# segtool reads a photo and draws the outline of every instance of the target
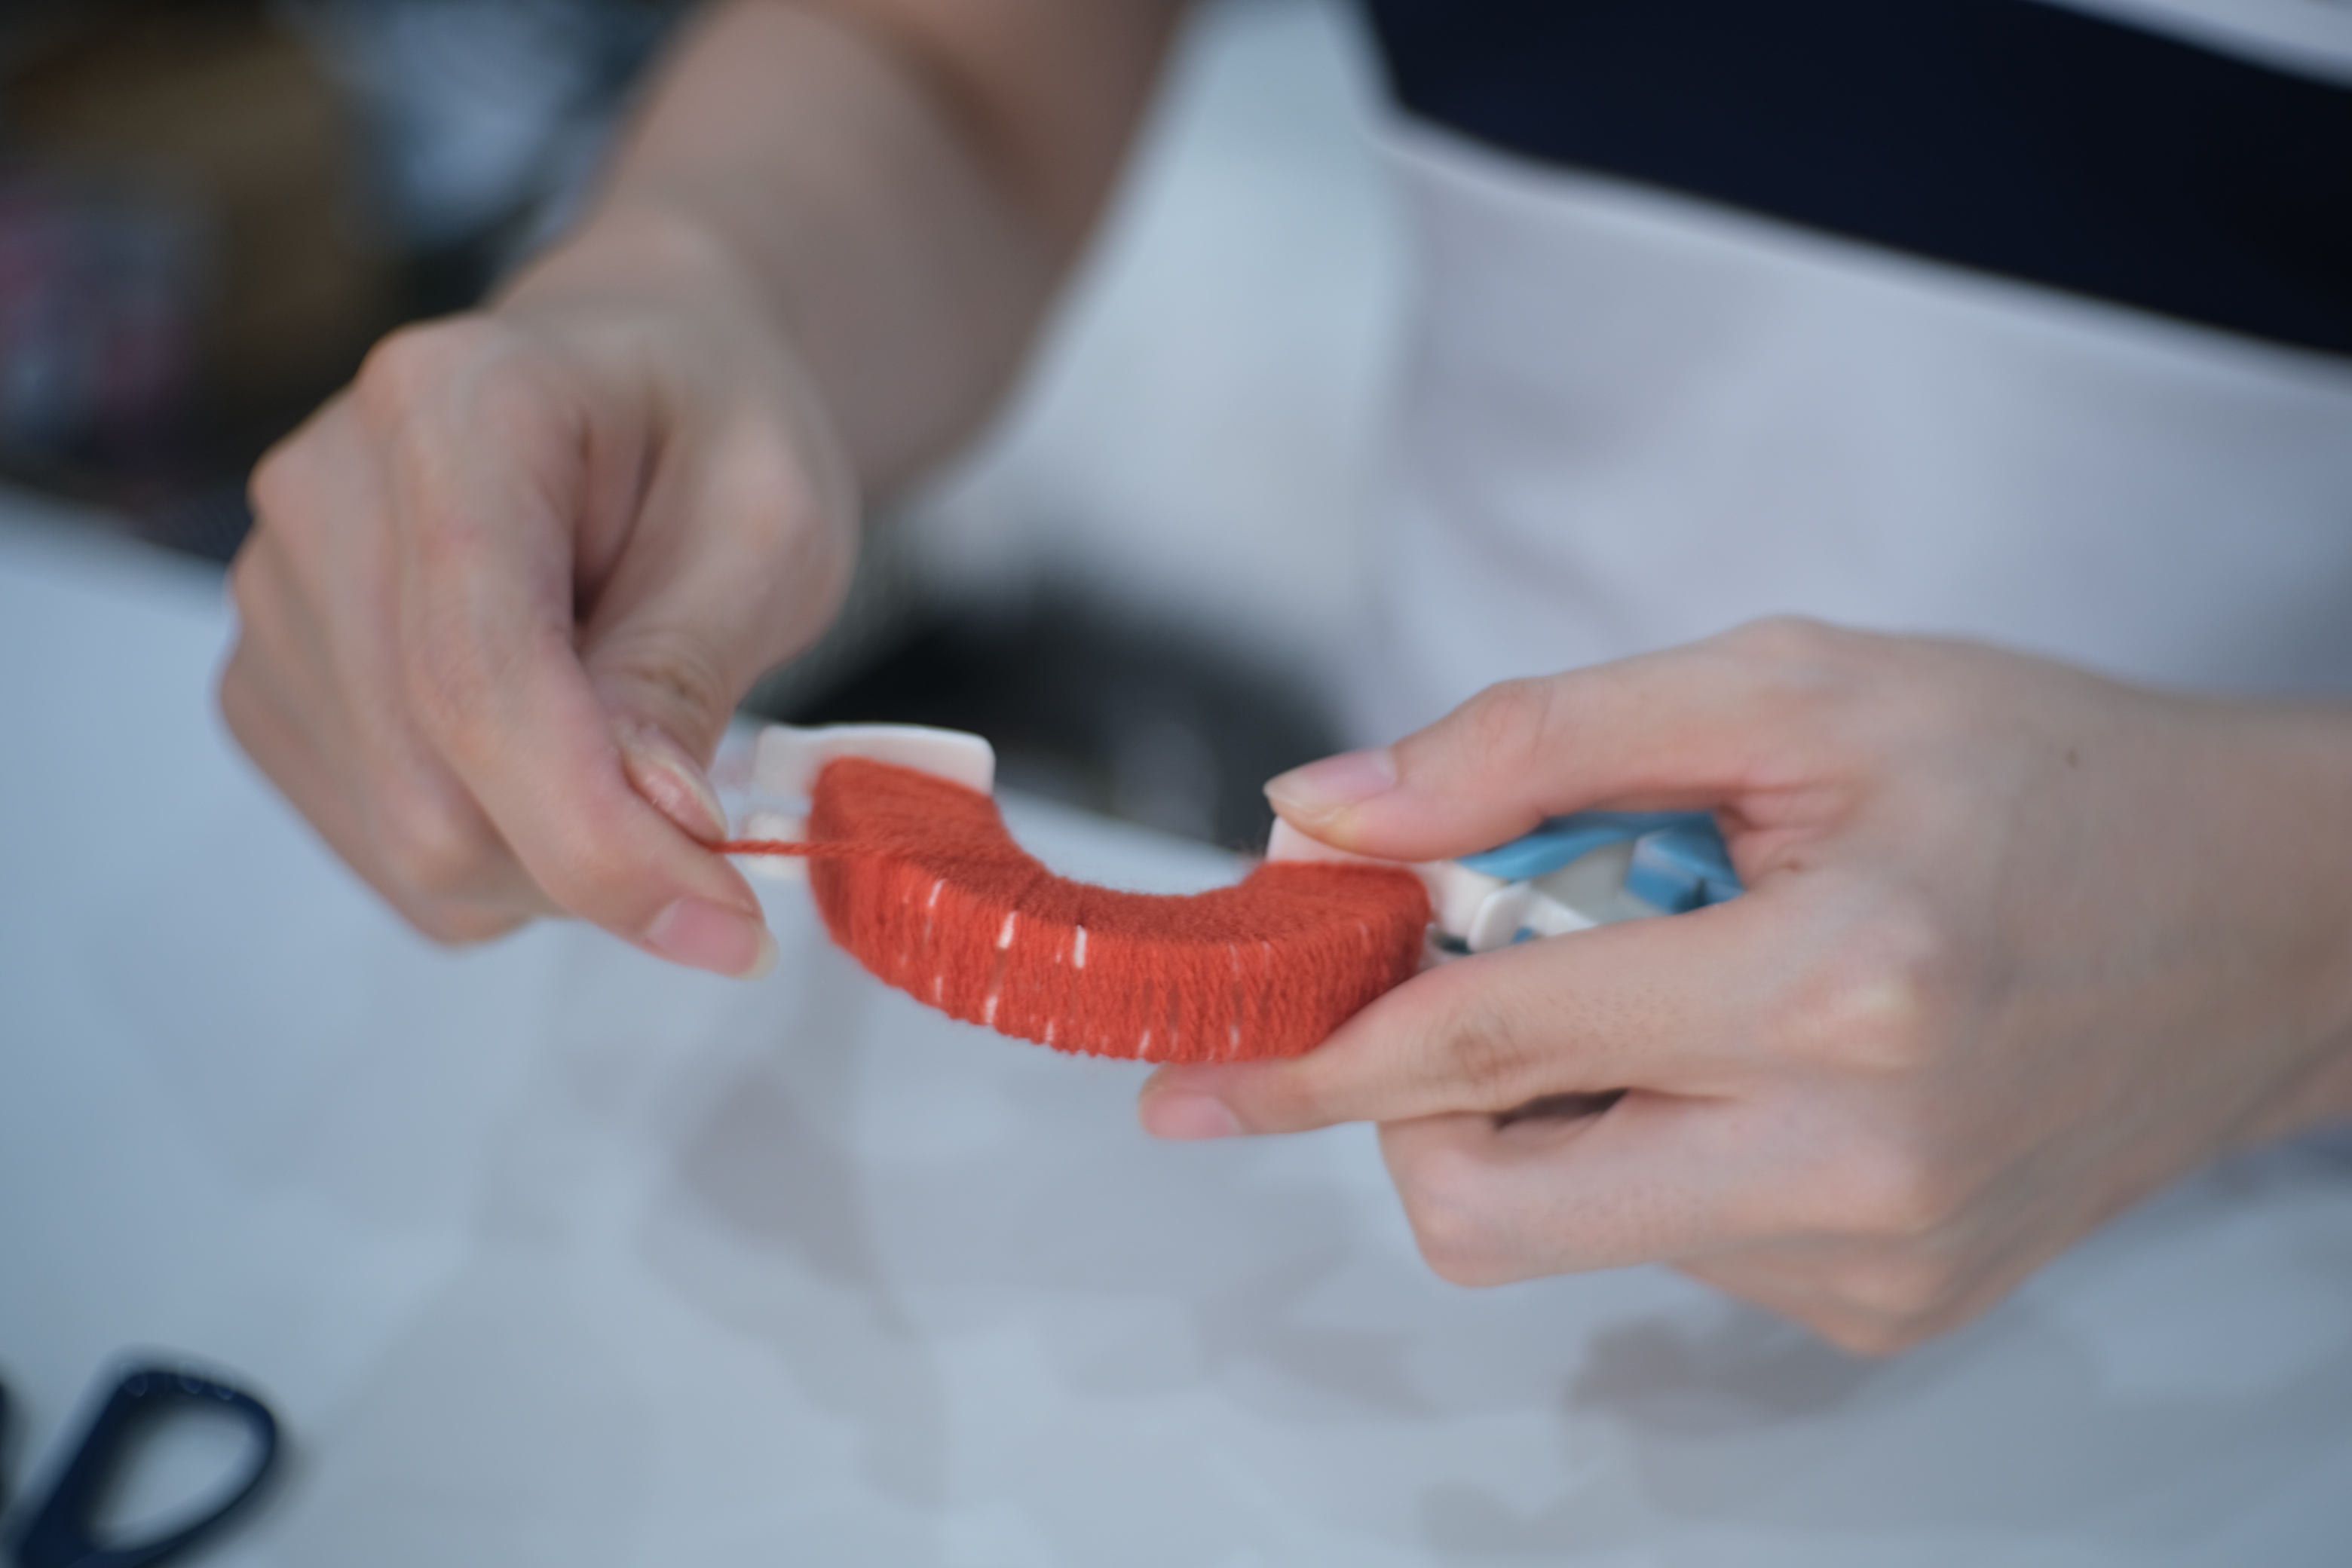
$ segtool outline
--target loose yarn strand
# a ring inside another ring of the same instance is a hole
[[[824,844],[814,842],[755,839],[730,839],[706,846],[713,852],[724,856],[854,858],[863,856],[878,856],[891,853],[889,847],[883,845]]]

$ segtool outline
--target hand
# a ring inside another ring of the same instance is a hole
[[[1985,1310],[2042,1263],[2121,1208],[2228,1149],[2352,1112],[2352,721],[2344,714],[2161,697],[1980,647],[1857,635],[1785,620],[1605,668],[1496,687],[1392,749],[1331,759],[1273,782],[1268,792],[1287,821],[1335,847],[1402,861],[1453,857],[1511,839],[1548,816],[1582,808],[1716,808],[1748,893],[1723,906],[1530,942],[1434,969],[1383,997],[1304,1058],[1161,1072],[1145,1088],[1144,1123],[1163,1137],[1287,1131],[1358,1119],[1378,1121],[1389,1166],[1427,1259],[1445,1278],[1471,1285],[1661,1259],[1860,1352],[1895,1351]]]
[[[357,380],[264,461],[254,480],[257,528],[233,567],[241,637],[221,682],[221,707],[236,738],[345,859],[420,931],[442,942],[480,941],[543,913],[580,915],[667,959],[730,975],[760,973],[774,955],[756,900],[736,869],[701,847],[727,831],[704,772],[742,690],[820,631],[843,591],[853,552],[851,484],[769,301],[692,235],[651,225],[556,256],[490,311],[404,331],[376,349]]]

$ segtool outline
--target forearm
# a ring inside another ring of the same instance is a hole
[[[520,278],[506,298],[514,303],[650,285],[701,291],[772,314],[793,346],[860,480],[870,489],[902,483],[971,432],[1008,379],[1113,180],[1179,9],[1173,0],[837,0],[832,5],[736,0],[715,6],[691,28],[657,78],[593,214],[576,234]]]

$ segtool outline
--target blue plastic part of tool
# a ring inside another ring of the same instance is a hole
[[[1706,896],[1706,880],[1678,858],[1659,853],[1654,837],[1636,840],[1633,858],[1627,870],[1624,886],[1627,892],[1664,912],[1677,915],[1704,906]]]
[[[1704,813],[1641,813],[1591,811],[1550,819],[1531,833],[1496,848],[1462,858],[1457,862],[1469,869],[1511,881],[1530,879],[1557,870],[1597,848],[1666,830],[1686,829],[1706,833],[1721,845],[1711,815]]]
[[[149,1568],[177,1556],[212,1535],[252,1502],[275,1467],[279,1445],[278,1426],[268,1409],[248,1393],[219,1383],[192,1368],[152,1365],[126,1366],[100,1405],[47,1496],[14,1531],[10,1561],[18,1568]],[[142,1429],[181,1407],[215,1408],[242,1422],[252,1438],[247,1464],[194,1517],[158,1536],[131,1541],[100,1539],[98,1517],[122,1468],[133,1453]]]
[[[1742,889],[1725,843],[1710,819],[1702,826],[1681,824],[1638,837],[1624,885],[1629,893],[1668,913],[1685,912],[1737,897]]]

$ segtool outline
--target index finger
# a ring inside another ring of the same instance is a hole
[[[1378,999],[1312,1052],[1283,1060],[1165,1068],[1145,1086],[1141,1112],[1146,1129],[1167,1138],[1298,1131],[1349,1121],[1387,1122],[1465,1112],[1500,1115],[1551,1096],[1608,1093],[1635,1088],[1696,1096],[1723,1091],[1734,1079],[1743,1027],[1763,1012],[1757,957],[1782,900],[1754,895],[1670,919],[1643,920],[1523,943],[1428,971]]]
[[[590,502],[579,411],[528,374],[461,366],[462,387],[412,405],[409,460],[395,468],[394,499],[408,535],[401,628],[407,696],[420,723],[524,868],[556,904],[665,957],[721,973],[756,974],[773,956],[758,901],[740,874],[647,800],[631,783],[614,723],[581,658],[574,619],[576,519]]]
[[[1815,680],[1796,671],[1833,635],[1822,628],[1776,622],[1752,625],[1704,641],[1604,665],[1491,685],[1435,722],[1386,748],[1324,760],[1271,780],[1265,789],[1277,812],[1294,826],[1335,847],[1384,858],[1418,862],[1475,852],[1514,838],[1555,816],[1599,805],[1675,809],[1716,807],[1740,802],[1764,779],[1783,776],[1801,731],[1788,721],[1788,710]]]

